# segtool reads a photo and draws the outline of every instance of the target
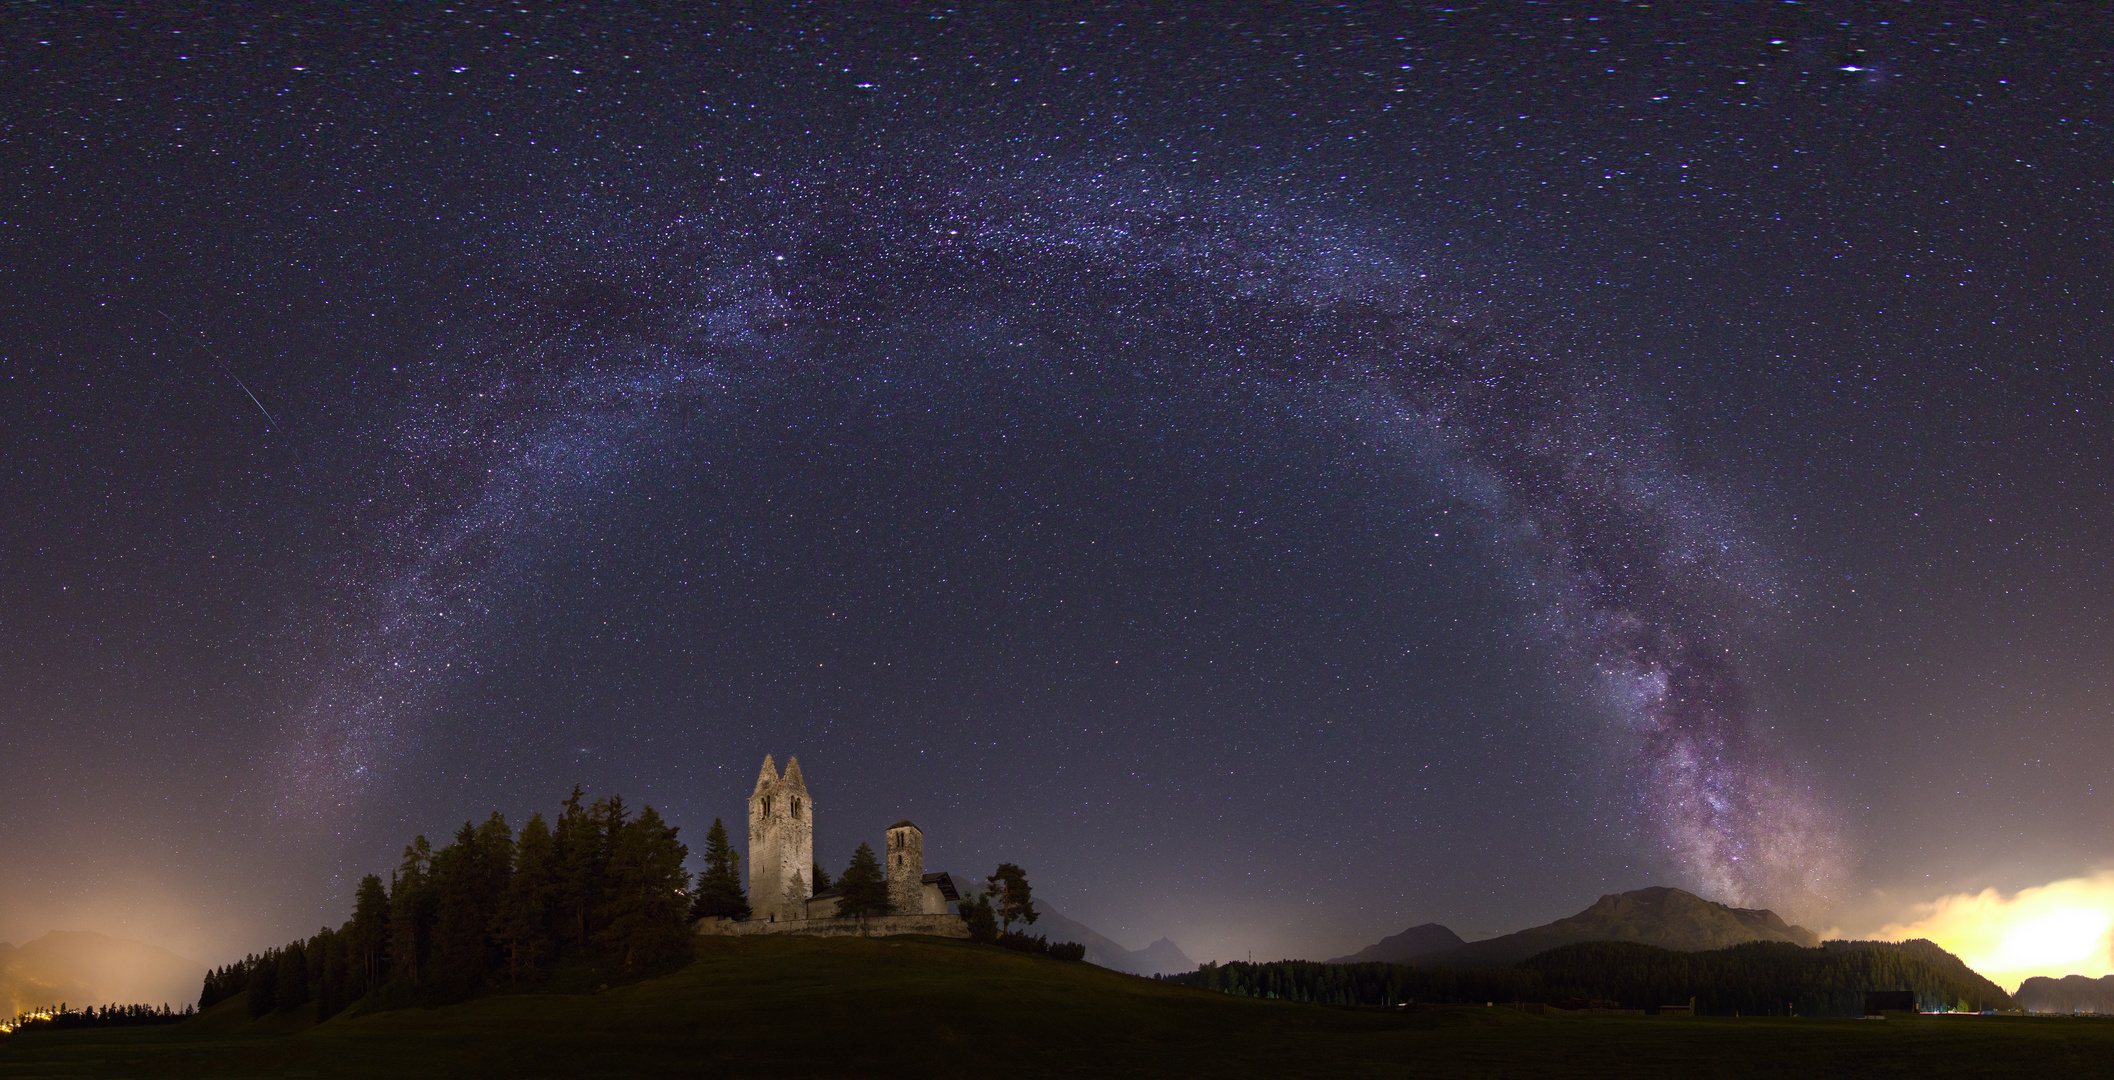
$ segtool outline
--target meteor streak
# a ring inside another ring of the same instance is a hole
[[[277,427],[276,419],[222,357],[211,349],[201,329],[198,334],[202,349],[217,362],[236,384],[256,405],[266,418],[271,426]],[[180,333],[181,329],[168,314],[155,309],[173,329]]]

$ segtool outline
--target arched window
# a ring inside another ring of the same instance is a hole
[[[792,801],[791,810],[791,814],[796,819],[800,817],[802,805],[800,800],[796,796]]]
[[[762,802],[763,813],[767,818],[771,813],[771,799],[767,795]]]

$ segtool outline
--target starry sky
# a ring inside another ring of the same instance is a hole
[[[1483,937],[1578,911],[1602,893],[1665,883],[1826,926],[1875,924],[1943,892],[2030,887],[2114,861],[2114,574],[2111,16],[2095,4],[1209,5],[218,6],[8,4],[0,24],[0,806],[0,940],[71,926],[141,937],[213,963],[343,920],[356,879],[469,818],[550,810],[574,784],[659,807],[696,847],[714,816],[738,821],[762,756],[799,756],[816,800],[818,857],[832,869],[899,816],[925,828],[929,867],[976,873],[1017,861],[1049,903],[1134,948],[1168,934],[1195,958],[1336,955],[1425,920]]]

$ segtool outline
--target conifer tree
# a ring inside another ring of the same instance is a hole
[[[850,863],[838,881],[840,893],[837,911],[840,916],[863,917],[889,914],[892,909],[887,886],[877,859],[870,846],[862,842],[855,851]]]
[[[690,913],[692,919],[712,917],[747,918],[752,913],[741,880],[739,855],[732,849],[724,823],[716,817],[706,838],[705,869],[698,877]]]
[[[425,972],[436,898],[432,885],[430,871],[433,855],[429,841],[421,834],[405,850],[402,862],[393,880],[390,896],[389,955],[392,976],[414,986],[420,984]]]
[[[556,898],[563,930],[561,938],[565,944],[583,949],[589,941],[589,918],[599,905],[604,859],[604,845],[600,822],[604,805],[599,801],[590,808],[581,806],[582,790],[577,784],[562,807],[555,832],[557,876]]]
[[[970,939],[980,943],[990,944],[997,942],[1000,932],[989,894],[980,894],[975,899],[964,904],[962,914],[967,923]]]
[[[279,970],[277,950],[267,950],[263,955],[250,957],[247,962],[249,970],[247,1007],[249,1015],[253,1018],[263,1017],[277,1010],[279,1004],[277,994],[277,978]]]
[[[1004,863],[987,880],[994,905],[996,917],[1000,920],[1002,932],[1010,932],[1011,922],[1019,921],[1026,925],[1034,923],[1039,916],[1033,907],[1030,888],[1023,870],[1015,864]]]
[[[311,1000],[306,950],[303,942],[295,941],[279,951],[276,979],[276,1004],[279,1009],[291,1008],[306,1004]]]
[[[356,1000],[377,987],[383,981],[386,971],[389,918],[389,900],[378,874],[367,874],[361,881],[356,892],[353,916],[347,926],[345,946],[348,954],[347,1001]]]
[[[683,893],[689,882],[683,863],[689,852],[677,839],[678,828],[667,825],[650,805],[635,820],[623,821],[621,803],[612,798],[612,811],[606,819],[616,838],[609,865],[609,899],[604,910],[604,928],[597,941],[621,957],[628,968],[654,967],[686,955],[691,944]]]
[[[510,980],[514,981],[534,980],[541,964],[556,952],[550,919],[557,889],[554,840],[540,813],[529,816],[516,842],[513,874],[495,923],[495,935],[506,952]]]
[[[326,1020],[340,1012],[352,999],[350,991],[349,921],[343,929],[334,931],[327,927],[321,929],[316,937],[311,939],[307,951],[310,970],[311,993],[317,1004],[319,1021]]]
[[[824,870],[819,861],[813,861],[811,867],[811,877],[813,891],[818,894],[827,891],[833,887],[833,883],[828,873]]]
[[[482,827],[465,822],[449,846],[435,856],[433,875],[436,908],[431,953],[432,982],[446,996],[460,995],[481,982],[497,963],[497,951],[492,938],[492,928],[511,873],[513,838],[505,820],[495,811]]]

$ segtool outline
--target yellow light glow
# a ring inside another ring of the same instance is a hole
[[[1961,957],[1970,967],[2011,990],[2031,976],[2061,977],[2073,974],[2096,977],[2114,973],[2114,870],[2087,877],[2064,879],[2007,896],[1994,889],[1952,895],[1911,906],[1904,920],[1886,925],[1870,936],[1886,940],[1926,938]]]

